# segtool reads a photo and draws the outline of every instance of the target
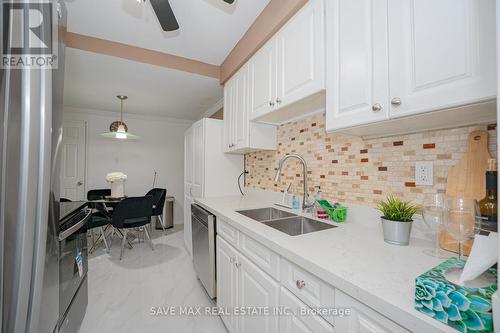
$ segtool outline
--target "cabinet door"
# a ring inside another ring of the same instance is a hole
[[[193,133],[193,156],[192,161],[193,165],[192,168],[193,172],[192,179],[191,190],[190,195],[194,198],[198,198],[203,197],[203,179],[204,157],[204,144],[203,121],[199,121],[192,125]]]
[[[326,125],[327,131],[380,121],[388,118],[388,52],[387,29],[387,0],[332,0],[327,2],[327,90]]]
[[[285,309],[285,308],[294,312],[292,313],[280,316],[279,333],[333,333],[334,329],[332,325],[327,322],[322,318],[318,316],[308,315],[300,315],[300,310],[309,308],[309,307],[283,287],[281,287],[280,304],[280,308]],[[344,331],[340,330],[338,332],[344,333]]]
[[[397,117],[490,99],[496,97],[495,26],[495,0],[389,0],[388,16],[389,28],[389,40],[391,117]]]
[[[337,290],[336,289],[335,297],[336,309],[348,309],[351,311],[350,315],[341,317],[341,316],[335,318],[335,326],[338,332],[349,333],[403,333],[408,331],[372,309],[349,296]]]
[[[276,99],[276,79],[277,75],[276,70],[276,42],[273,38],[265,44],[254,56],[249,62],[250,88],[250,119],[252,120],[259,116],[268,113],[276,107],[275,101]]]
[[[243,256],[240,256],[237,263],[239,276],[238,293],[238,307],[266,307],[270,309],[276,308],[279,304],[279,296],[280,288],[278,283],[272,278]],[[272,315],[243,315],[238,317],[238,333],[273,333],[278,332],[279,316]]]
[[[223,119],[224,123],[223,138],[223,152],[229,152],[232,150],[233,146],[234,116],[233,117],[234,101],[234,87],[233,78],[225,83],[224,88],[224,105],[223,112],[224,114]]]
[[[241,68],[234,78],[234,92],[235,90],[233,116],[234,114],[234,139],[235,149],[241,149],[249,146],[249,121],[248,117],[249,107],[248,97],[249,93],[248,84],[248,67]]]
[[[277,88],[278,92],[276,102],[276,107],[282,107],[295,102],[322,90],[325,88],[325,19],[324,0],[311,0],[293,17],[292,17],[277,35],[278,52],[277,71],[278,76],[277,83]]]
[[[184,179],[185,185],[190,185],[193,181],[193,132],[192,127],[185,132],[184,149]],[[189,188],[185,188],[185,190],[189,191]]]
[[[192,236],[191,215],[191,204],[193,203],[193,199],[189,195],[185,195],[184,198],[184,241],[186,249],[191,257],[192,254]]]
[[[217,254],[216,258],[217,290],[217,306],[231,311],[236,307],[238,283],[238,271],[236,267],[237,257],[237,253],[235,249],[219,236],[217,236],[216,252]],[[237,317],[229,314],[227,315],[220,315],[226,327],[230,333],[236,332],[237,326]]]

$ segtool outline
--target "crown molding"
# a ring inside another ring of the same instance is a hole
[[[210,108],[206,110],[203,116],[204,118],[208,118],[210,117],[222,108],[223,108],[224,100],[223,98],[214,104],[211,108]]]
[[[94,109],[80,108],[68,106],[64,106],[64,113],[69,115],[86,116],[92,116],[109,117],[113,118],[120,117],[120,112],[116,111],[102,110]],[[181,119],[158,115],[145,115],[141,114],[131,113],[124,112],[124,117],[128,119],[133,119],[151,121],[162,121],[174,124],[189,125],[193,124],[195,121],[193,120]]]

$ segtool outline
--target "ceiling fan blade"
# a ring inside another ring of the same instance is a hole
[[[222,0],[225,2],[229,4],[235,3],[234,2],[234,0]]]
[[[150,2],[162,28],[165,31],[174,31],[179,29],[179,25],[176,19],[168,0],[150,0]]]

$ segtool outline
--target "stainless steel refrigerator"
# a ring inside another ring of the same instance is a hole
[[[64,35],[59,32],[58,53],[58,68],[50,70],[46,69],[4,69],[0,71],[0,226],[0,325],[2,333],[13,332],[55,332],[57,326],[59,311],[59,279],[58,256],[59,246],[57,238],[59,218],[59,145],[62,134],[62,108],[64,68]],[[61,32],[65,31],[65,19],[62,15],[58,24]],[[13,23],[7,29],[19,29]],[[0,19],[4,17],[0,5]],[[65,15],[64,7],[61,14]]]

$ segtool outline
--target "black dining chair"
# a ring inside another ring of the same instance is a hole
[[[163,211],[167,192],[166,189],[160,188],[153,188],[153,189],[149,191],[146,195],[147,196],[149,195],[153,197],[153,199],[152,216],[156,216],[159,220],[162,228],[164,232],[166,231],[163,219]]]
[[[106,211],[104,211],[97,209],[92,215],[87,225],[88,230],[91,230],[95,228],[99,228],[99,237],[93,243],[91,248],[89,252],[92,253],[96,245],[102,237],[105,247],[107,253],[111,252],[110,251],[110,246],[106,238],[105,231],[105,227],[111,223],[111,218]],[[94,237],[92,233],[92,240]]]
[[[110,196],[111,194],[111,189],[92,189],[94,190],[89,190],[87,193],[87,199],[88,201],[101,200],[105,198],[106,196]]]
[[[133,197],[127,198],[118,203],[114,210],[111,222],[113,227],[123,232],[123,236],[120,253],[120,260],[122,259],[124,247],[127,242],[127,238],[129,230],[143,227],[152,249],[154,251],[154,247],[148,229],[145,225],[151,223],[153,200],[153,196],[145,196],[143,197]]]

